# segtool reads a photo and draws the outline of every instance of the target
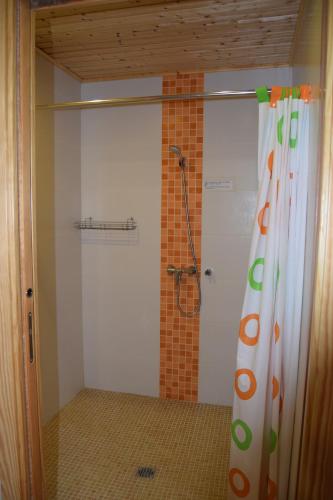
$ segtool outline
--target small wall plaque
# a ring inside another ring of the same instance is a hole
[[[210,189],[226,191],[233,191],[233,179],[227,178],[221,178],[223,179],[207,180],[205,182],[205,187],[206,189]]]

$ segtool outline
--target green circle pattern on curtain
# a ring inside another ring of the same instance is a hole
[[[250,268],[248,274],[248,280],[250,285],[252,289],[259,291],[263,290],[262,289],[263,283],[261,282],[257,282],[254,278],[254,274],[255,268],[259,265],[263,265],[264,267],[265,259],[260,257],[256,259]]]
[[[284,117],[282,114],[282,117],[278,120],[277,127],[277,136],[279,144],[282,145],[283,141],[283,131]]]
[[[270,444],[269,449],[270,453],[273,453],[275,451],[277,442],[277,436],[276,432],[272,429],[271,428],[270,435]]]
[[[239,419],[236,419],[232,424],[231,431],[232,437],[235,443],[239,449],[244,451],[248,449],[250,447],[252,440],[252,432],[250,428],[243,420]],[[243,441],[241,441],[238,437],[236,432],[238,427],[242,428],[244,432],[245,436]]]

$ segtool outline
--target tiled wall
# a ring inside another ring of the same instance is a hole
[[[170,399],[197,401],[198,392],[199,327],[200,321],[198,315],[192,318],[182,317],[176,306],[176,293],[174,276],[167,275],[167,266],[171,264],[177,267],[194,265],[188,243],[185,214],[182,198],[181,175],[176,156],[169,152],[169,146],[174,144],[180,147],[187,160],[187,168],[190,215],[196,253],[201,268],[201,230],[202,184],[203,130],[203,100],[194,101],[180,101],[163,103],[162,126],[162,198],[161,221],[161,286],[160,311],[160,397]],[[163,80],[163,94],[180,94],[204,91],[204,73],[194,74],[178,74],[165,76]],[[194,277],[183,276],[180,299],[183,309],[191,312],[195,307],[198,296]]]

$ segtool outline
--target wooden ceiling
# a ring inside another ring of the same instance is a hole
[[[94,0],[89,2],[77,0],[68,4],[42,8],[36,11],[36,44],[38,49],[55,63],[82,81],[121,79],[189,71],[207,71],[288,65],[291,60],[300,4],[300,0],[183,0],[173,1],[151,0]]]

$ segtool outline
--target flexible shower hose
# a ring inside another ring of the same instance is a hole
[[[188,241],[192,256],[193,262],[193,266],[195,270],[195,276],[197,285],[198,295],[198,299],[197,304],[193,311],[188,312],[183,309],[180,303],[180,293],[182,277],[183,273],[179,273],[177,277],[176,284],[176,300],[177,306],[182,315],[188,317],[193,317],[199,313],[201,306],[201,292],[200,279],[197,261],[194,246],[190,221],[189,210],[188,198],[187,183],[185,171],[185,164],[180,164],[181,169],[182,183],[183,198],[186,217],[187,230],[188,236]]]

